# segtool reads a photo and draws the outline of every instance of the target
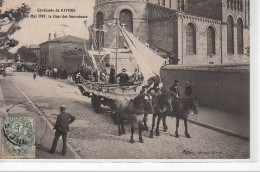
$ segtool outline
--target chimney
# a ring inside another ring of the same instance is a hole
[[[57,37],[56,31],[54,34],[54,39],[58,38]]]
[[[47,40],[51,40],[51,33],[49,33],[49,39]]]

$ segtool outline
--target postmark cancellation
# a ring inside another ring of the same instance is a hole
[[[0,126],[1,130],[0,137],[1,138],[0,143],[0,159],[31,159],[35,158],[35,132],[34,119],[31,117],[16,117],[10,116],[12,117],[5,117],[2,119],[0,119]]]

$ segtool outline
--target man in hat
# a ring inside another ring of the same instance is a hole
[[[174,84],[170,87],[170,91],[172,92],[174,97],[176,98],[174,99],[177,99],[181,97],[179,91],[178,87],[179,83],[178,80],[174,80]]]
[[[110,71],[109,82],[109,83],[114,84],[115,84],[115,70],[114,65],[111,65]]]
[[[128,82],[129,81],[129,77],[127,73],[126,75],[126,69],[122,69],[122,72],[117,75],[118,78],[119,76],[119,84],[123,84]]]
[[[186,84],[185,91],[185,96],[191,98],[192,93],[192,89],[190,84],[187,80],[185,83]]]
[[[55,150],[56,150],[57,142],[60,136],[62,136],[63,144],[62,155],[65,156],[66,154],[66,150],[67,134],[69,130],[69,126],[68,125],[72,123],[75,119],[75,117],[70,114],[65,112],[66,109],[64,104],[60,108],[61,113],[58,115],[56,123],[54,127],[54,129],[56,129],[55,135],[52,146],[50,152],[52,154],[54,154]]]

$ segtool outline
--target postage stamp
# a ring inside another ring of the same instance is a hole
[[[30,159],[35,158],[35,136],[34,121],[32,117],[5,117],[2,119],[1,126],[1,143],[1,153],[0,157],[3,159],[22,159],[26,158]]]

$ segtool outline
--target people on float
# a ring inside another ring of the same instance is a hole
[[[105,66],[104,70],[105,74],[105,82],[108,83],[109,83],[110,75],[110,73],[111,69],[110,71],[111,67],[110,64],[107,63]]]
[[[119,77],[119,84],[124,84],[129,82],[129,78],[128,74],[126,74],[127,69],[126,71],[126,69],[122,69],[121,71],[122,72],[118,74],[117,77]]]
[[[114,84],[116,83],[115,76],[115,72],[116,74],[115,69],[116,68],[112,65],[111,64],[110,70],[109,83]]]
[[[139,80],[139,74],[138,69],[135,69],[134,74],[132,76],[132,81],[134,82]]]

